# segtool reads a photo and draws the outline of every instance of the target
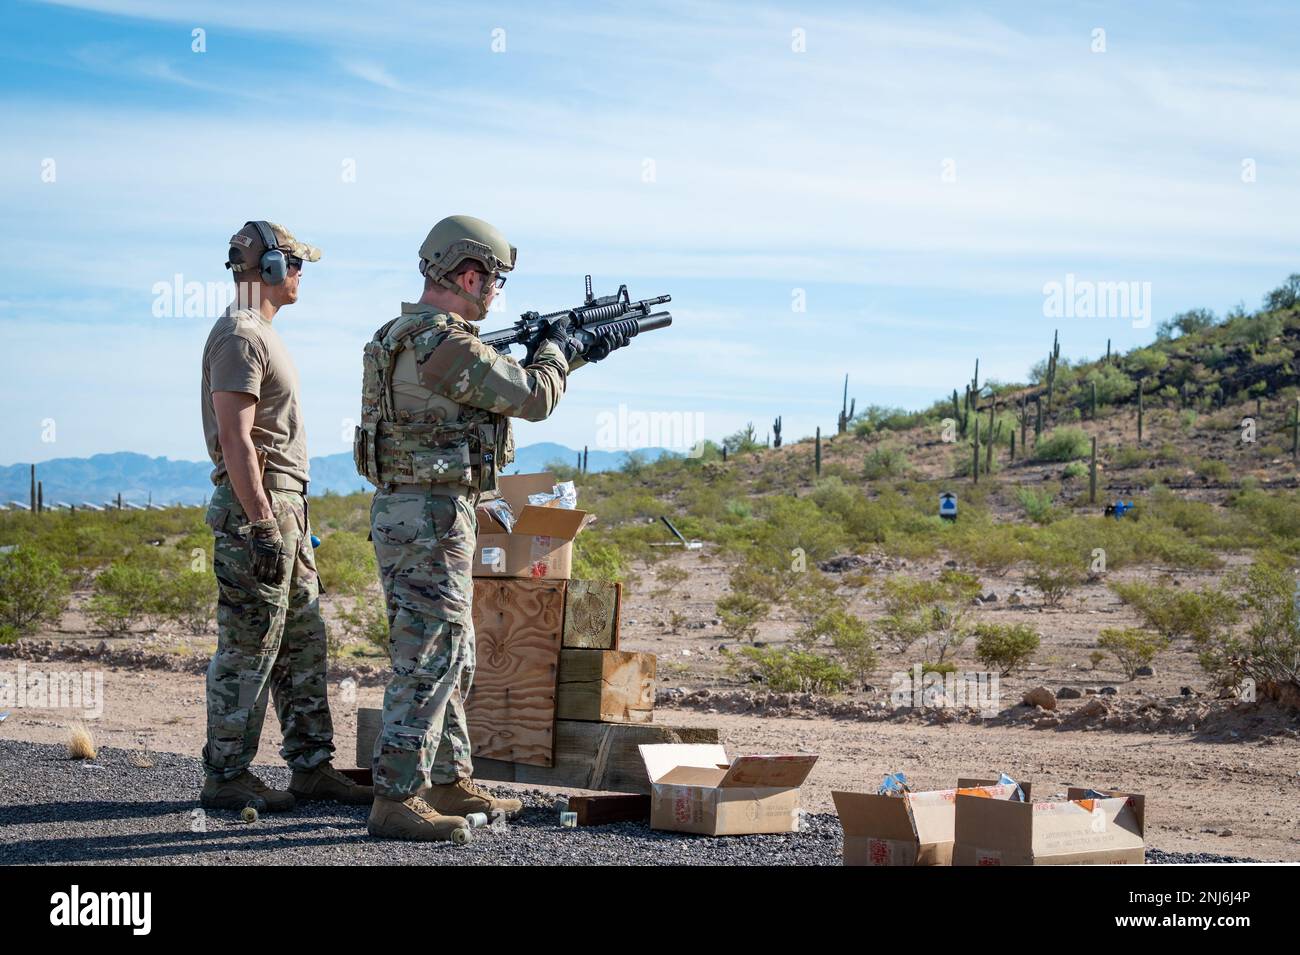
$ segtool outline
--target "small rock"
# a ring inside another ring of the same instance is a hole
[[[1082,716],[1086,718],[1103,717],[1109,715],[1109,709],[1104,702],[1098,698],[1094,698],[1087,701],[1077,712]]]
[[[1098,694],[1098,690],[1093,687],[1089,687],[1084,690],[1085,695],[1090,696],[1094,696]]]
[[[1100,693],[1103,695],[1117,695],[1118,691],[1114,686],[1106,686],[1101,688]]]
[[[1148,665],[1139,667],[1134,671],[1136,676],[1146,676],[1150,677],[1155,675],[1155,671],[1153,667]]]
[[[1219,837],[1229,837],[1234,835],[1234,831],[1230,828],[1226,828],[1218,832]]]
[[[1078,699],[1082,697],[1082,693],[1078,689],[1071,687],[1062,687],[1056,694],[1056,699]]]
[[[1038,686],[1026,692],[1023,699],[1026,704],[1032,706],[1040,706],[1045,710],[1054,710],[1056,706],[1056,697],[1049,688]]]
[[[983,596],[983,602],[988,603],[997,602],[999,598],[995,592],[990,592]]]

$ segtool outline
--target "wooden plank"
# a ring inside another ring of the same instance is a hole
[[[650,794],[650,784],[637,747],[642,744],[665,743],[719,743],[718,730],[714,728],[674,727],[655,724],[616,724],[558,720],[556,724],[555,765],[549,768],[486,759],[474,761],[476,779],[534,785],[544,785],[600,791]]]
[[[570,796],[568,800],[568,810],[576,813],[578,826],[596,826],[625,821],[648,821],[651,813],[651,801],[649,796],[637,794],[601,794],[599,795]]]
[[[570,580],[567,587],[562,647],[567,648],[618,649],[619,617],[621,609],[621,584],[607,581]]]
[[[475,757],[474,776],[481,780],[564,787],[599,791],[650,794],[650,784],[637,747],[642,744],[667,743],[719,743],[718,729],[710,727],[675,727],[656,724],[614,724],[559,720],[555,724],[554,767],[546,767]],[[378,708],[358,708],[357,751],[364,755],[363,764],[368,763],[380,728],[381,712]]]
[[[564,613],[565,581],[511,579],[507,580],[475,579],[474,584],[473,618],[476,638],[476,672],[465,707],[474,756],[542,766],[552,765],[558,664]]]
[[[656,659],[653,654],[610,650],[584,649],[562,649],[559,662],[556,715],[558,719],[566,719],[621,723],[648,723],[652,721],[654,704]]]

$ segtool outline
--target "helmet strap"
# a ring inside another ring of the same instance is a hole
[[[483,284],[483,289],[477,297],[468,293],[457,283],[444,276],[433,276],[435,283],[478,307],[478,314],[472,321],[482,321],[486,316],[487,309],[486,304],[486,298],[491,286],[486,280]]]

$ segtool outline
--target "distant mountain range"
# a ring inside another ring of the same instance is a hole
[[[115,452],[83,458],[52,459],[36,466],[46,508],[61,503],[80,505],[84,503],[103,504],[121,495],[124,502],[139,504],[198,504],[211,495],[210,461],[177,461],[130,452]],[[356,473],[350,451],[310,459],[311,493],[350,493],[370,488]],[[553,461],[575,466],[580,452],[554,442],[542,442],[518,448],[515,461],[506,473],[531,473],[545,470]],[[22,463],[0,467],[0,505],[15,501],[25,504],[29,501],[30,464]],[[593,450],[588,453],[588,471],[599,472],[619,469],[628,459],[630,453]],[[650,461],[670,452],[662,448],[647,448],[636,451]]]

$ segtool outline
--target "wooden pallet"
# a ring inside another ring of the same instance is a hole
[[[717,728],[664,726],[657,724],[616,724],[558,720],[555,725],[554,765],[550,767],[474,757],[474,775],[479,780],[562,787],[599,791],[650,794],[650,784],[637,747],[642,744],[665,743],[719,743]],[[381,725],[381,711],[376,708],[358,708],[357,751],[358,765],[367,768],[371,763],[375,740]]]

